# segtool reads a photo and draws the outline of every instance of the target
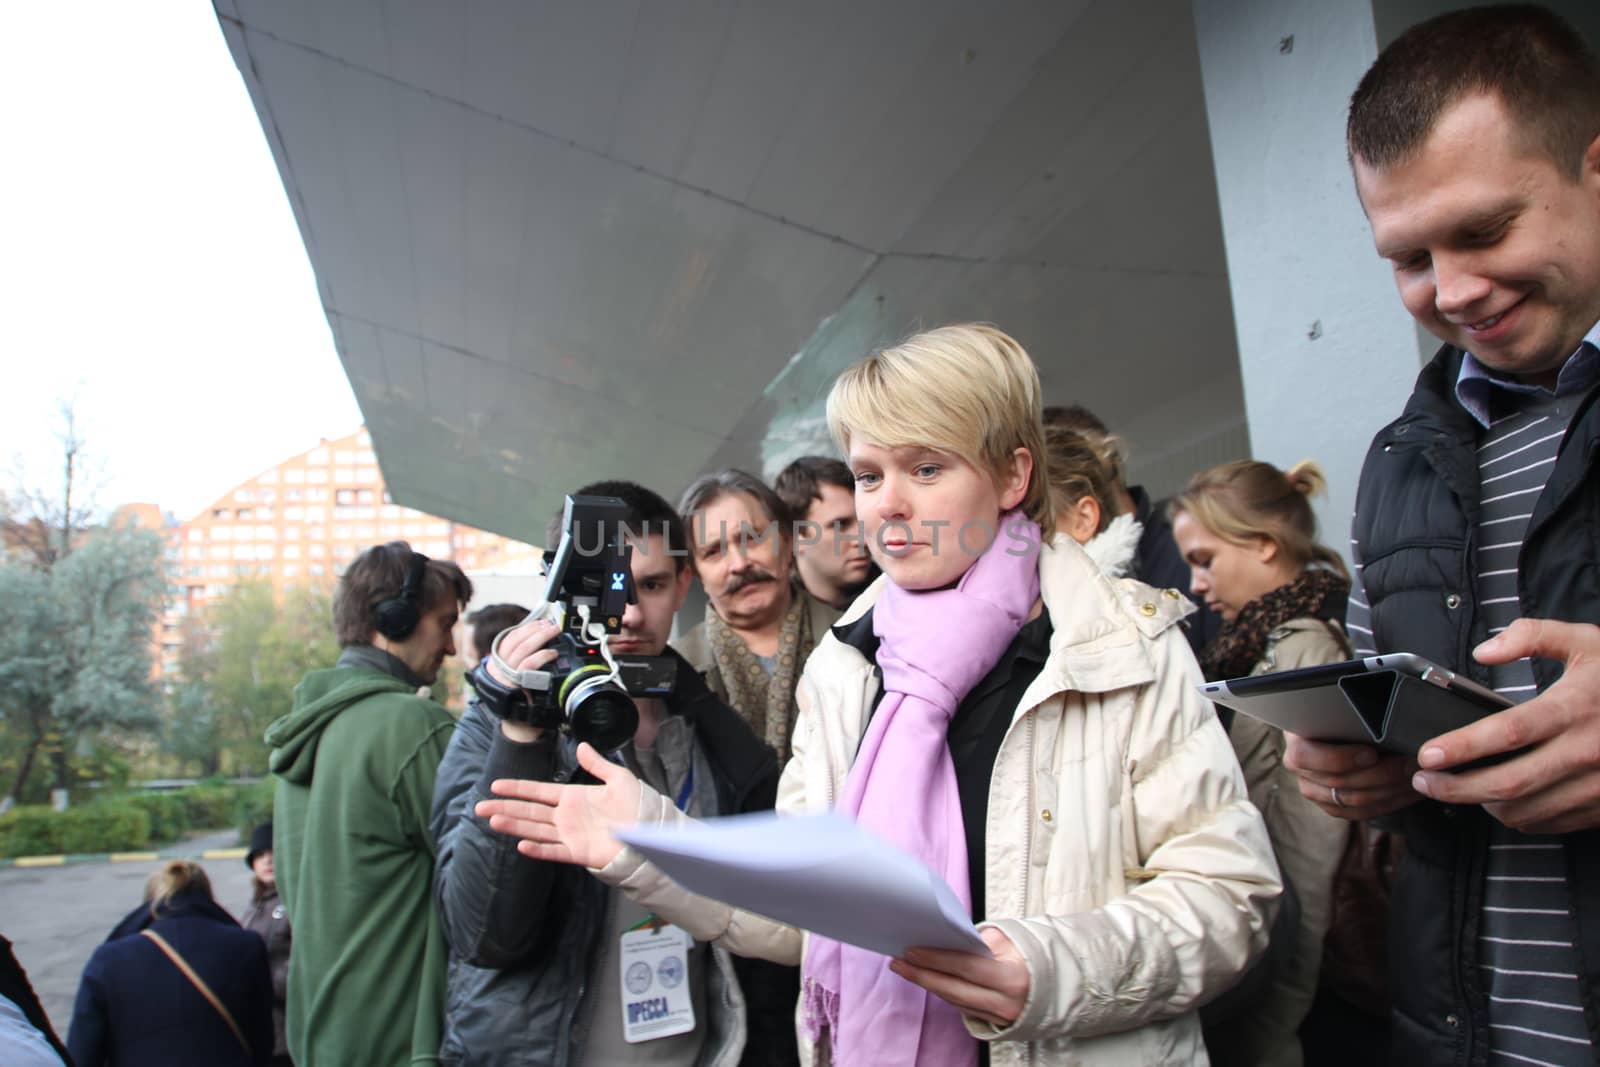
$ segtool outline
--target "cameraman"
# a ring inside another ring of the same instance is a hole
[[[500,718],[509,705],[502,689],[472,699],[439,767],[431,823],[440,846],[435,885],[439,913],[451,950],[442,1063],[475,1065],[731,1065],[743,1047],[743,1064],[796,1063],[793,1018],[799,983],[796,970],[760,961],[736,960],[722,949],[690,941],[683,961],[693,1007],[693,1029],[648,1041],[623,1015],[621,948],[651,916],[579,867],[533,860],[518,853],[515,838],[495,832],[471,811],[497,777],[548,780],[576,771],[575,744],[560,732]],[[636,699],[640,720],[634,737],[613,756],[697,817],[771,809],[780,771],[774,754],[666,643],[692,579],[683,521],[664,499],[632,482],[610,481],[588,485],[577,494],[620,498],[627,506],[626,528],[634,534],[631,568],[638,602],[627,608],[610,648],[619,655],[677,657],[677,685],[665,699]],[[502,641],[501,656],[515,670],[540,670],[551,666],[556,626],[542,619],[519,626]],[[516,684],[488,664],[492,682],[508,689]],[[563,532],[557,515],[546,543],[557,544]]]

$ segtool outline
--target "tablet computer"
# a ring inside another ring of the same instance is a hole
[[[1207,698],[1241,713],[1315,741],[1369,743],[1391,752],[1414,755],[1427,740],[1510,706],[1513,702],[1470,679],[1411,653],[1393,653],[1293,670],[1206,683],[1200,689]]]

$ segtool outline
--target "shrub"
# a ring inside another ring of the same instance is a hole
[[[151,818],[145,811],[125,799],[99,801],[57,814],[64,824],[62,832],[62,851],[69,853],[88,853],[144,849],[149,844],[151,833]]]
[[[169,794],[145,793],[128,796],[128,802],[146,813],[150,820],[150,839],[159,842],[180,841],[188,827],[186,808],[181,797]]]
[[[257,782],[237,787],[234,811],[234,822],[238,829],[241,842],[246,842],[256,826],[272,819],[276,779],[270,776]]]
[[[183,804],[186,826],[190,830],[213,830],[227,827],[233,824],[235,798],[233,789],[225,785],[203,784],[180,790],[175,795]]]
[[[19,806],[0,818],[0,856],[8,857],[61,853],[61,825],[58,814],[47,806]]]
[[[138,850],[150,844],[151,816],[128,798],[100,800],[61,812],[43,806],[19,808],[0,818],[0,855],[8,857],[64,853],[87,853]]]

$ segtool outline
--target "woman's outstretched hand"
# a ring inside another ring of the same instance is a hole
[[[479,801],[474,813],[488,819],[492,830],[520,838],[517,850],[530,858],[581,865],[593,869],[604,868],[624,847],[610,835],[613,826],[636,822],[641,789],[637,778],[625,767],[609,762],[587,743],[579,745],[577,755],[580,766],[599,781],[599,785],[579,785],[516,779],[494,780],[490,790],[502,799]]]

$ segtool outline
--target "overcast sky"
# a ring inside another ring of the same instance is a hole
[[[318,441],[353,431],[361,417],[336,354],[301,240],[257,116],[208,2],[95,2],[10,4],[0,14],[0,128],[6,132],[0,169],[0,309],[5,402],[0,412],[0,488],[55,486],[59,480],[58,404],[75,395],[79,428],[104,480],[97,502],[105,511],[123,502],[150,501],[186,520],[237,483]]]

